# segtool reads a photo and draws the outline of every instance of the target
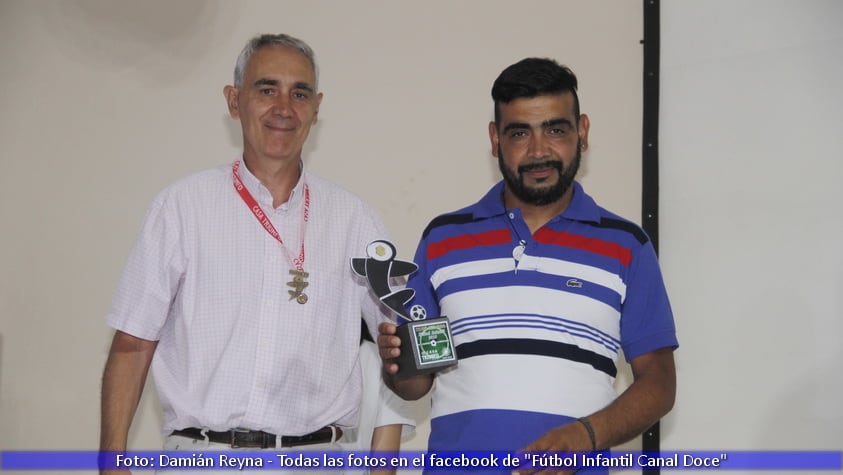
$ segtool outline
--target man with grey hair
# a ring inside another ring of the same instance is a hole
[[[262,35],[251,40],[238,57],[233,84],[223,89],[230,116],[242,122],[243,152],[234,162],[178,180],[162,191],[148,210],[141,233],[131,253],[107,319],[115,333],[103,376],[101,450],[108,453],[126,451],[129,430],[150,366],[160,395],[166,450],[206,451],[255,450],[338,450],[343,431],[356,423],[361,391],[358,359],[361,312],[372,334],[387,316],[361,280],[354,280],[349,263],[369,242],[385,236],[385,228],[376,212],[352,194],[306,171],[302,161],[302,148],[317,117],[322,98],[317,86],[317,65],[310,46],[288,35]]]

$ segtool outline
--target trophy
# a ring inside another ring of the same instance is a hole
[[[414,305],[408,313],[405,306],[413,297],[415,293],[413,289],[392,290],[388,279],[406,276],[416,271],[418,267],[415,263],[396,259],[396,250],[393,244],[384,240],[378,240],[369,244],[366,249],[367,258],[351,258],[351,267],[356,274],[367,279],[369,287],[382,303],[399,317],[397,335],[401,340],[401,354],[395,360],[399,367],[399,376],[409,376],[433,372],[457,363],[456,353],[447,317],[426,318],[426,310],[420,305]]]

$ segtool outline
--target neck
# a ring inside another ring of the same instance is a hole
[[[299,179],[301,173],[300,160],[283,160],[285,161],[271,160],[262,160],[257,158],[249,157],[244,154],[243,160],[244,164],[248,169],[268,190],[273,198],[273,208],[276,208],[287,201],[292,191]]]
[[[504,193],[504,204],[506,208],[519,208],[531,234],[535,233],[539,229],[555,217],[563,213],[567,208],[572,200],[573,194],[573,186],[559,199],[546,205],[536,205],[525,203],[514,195],[506,187]]]

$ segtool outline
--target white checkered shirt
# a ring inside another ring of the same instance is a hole
[[[361,279],[351,272],[350,258],[364,256],[367,243],[386,237],[386,230],[376,213],[356,196],[305,171],[286,204],[273,210],[271,193],[243,166],[239,176],[269,217],[293,256],[298,254],[303,208],[303,181],[310,186],[311,205],[306,229],[304,270],[309,273],[306,305],[288,297],[291,264],[282,246],[264,230],[233,187],[230,164],[183,178],[163,190],[152,203],[115,295],[107,321],[112,327],[143,339],[159,341],[151,366],[164,414],[164,433],[191,426],[220,431],[239,427],[285,435],[303,435],[330,424],[353,425],[360,405],[359,330],[361,311],[374,335],[378,324],[389,317]]]

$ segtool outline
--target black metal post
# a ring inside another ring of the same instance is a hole
[[[643,108],[642,153],[642,227],[649,236],[653,245],[658,253],[659,236],[658,231],[659,191],[658,142],[659,112],[659,65],[660,43],[660,21],[659,0],[643,0]],[[655,454],[660,451],[660,426],[658,421],[642,435],[642,451]],[[660,475],[660,469],[656,467],[641,470],[643,475]]]

